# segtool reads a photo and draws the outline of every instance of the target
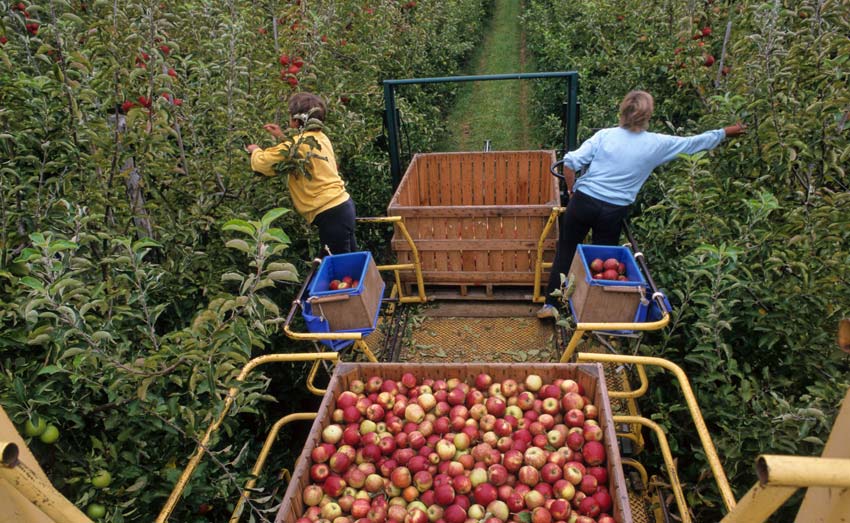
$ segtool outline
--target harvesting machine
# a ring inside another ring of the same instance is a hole
[[[618,288],[591,283],[579,264],[564,290],[572,321],[540,321],[533,314],[544,300],[543,294],[563,207],[555,151],[491,151],[452,153],[425,153],[402,159],[399,136],[403,120],[396,106],[396,90],[410,84],[552,78],[565,83],[563,150],[575,148],[578,117],[578,74],[572,72],[392,80],[383,82],[391,171],[397,188],[384,217],[358,218],[361,227],[393,227],[393,263],[377,264],[368,256],[317,259],[293,301],[282,330],[310,350],[298,353],[264,355],[247,362],[237,381],[264,365],[285,362],[311,362],[306,383],[309,391],[324,398],[318,412],[291,413],[273,424],[250,475],[258,478],[282,430],[292,423],[313,422],[307,442],[288,479],[288,488],[274,522],[293,523],[305,511],[302,490],[309,481],[310,454],[331,419],[334,400],[352,381],[373,374],[398,380],[407,372],[420,378],[457,376],[469,379],[484,371],[496,377],[520,379],[532,372],[550,379],[569,378],[580,382],[602,411],[599,423],[605,432],[615,520],[619,523],[693,521],[664,429],[639,412],[637,401],[651,390],[648,367],[676,380],[726,511],[723,522],[763,522],[798,489],[807,489],[796,522],[847,522],[850,511],[850,393],[846,397],[821,457],[762,455],[754,460],[759,483],[737,500],[725,476],[723,465],[686,374],[672,361],[638,355],[642,332],[664,328],[670,319],[670,304],[656,286],[643,255],[626,227],[628,242],[615,252],[634,262],[631,280]],[[80,523],[89,520],[53,489],[9,421],[1,417],[2,461],[0,468],[0,521]],[[207,429],[156,521],[168,522],[211,440],[239,393],[239,387],[231,388],[218,418]],[[362,282],[343,293],[324,292],[334,270],[362,274]],[[234,504],[230,523],[245,519],[257,479],[248,480]],[[639,461],[649,447],[660,453],[665,470],[653,474]],[[599,310],[619,310],[618,320],[581,321]],[[840,326],[839,343],[850,351],[850,319]],[[611,305],[621,299],[628,305]]]

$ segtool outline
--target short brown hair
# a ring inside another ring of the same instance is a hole
[[[624,98],[620,105],[619,112],[619,126],[634,131],[638,131],[647,129],[654,109],[654,101],[652,95],[647,92],[639,90],[635,90],[628,93]]]
[[[307,92],[300,92],[291,96],[288,103],[288,108],[291,118],[300,119],[295,116],[306,114],[310,117],[324,122],[327,108],[325,101],[320,97],[314,94]],[[305,120],[300,120],[303,126]]]

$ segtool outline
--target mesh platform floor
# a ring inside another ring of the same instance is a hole
[[[541,362],[556,361],[560,354],[557,348],[557,335],[552,321],[542,322],[535,318],[497,317],[482,318],[438,317],[417,318],[419,324],[414,328],[409,341],[401,350],[399,361],[420,362]]]

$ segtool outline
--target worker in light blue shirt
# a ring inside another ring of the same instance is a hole
[[[690,154],[715,148],[726,137],[736,136],[745,132],[746,126],[740,123],[689,137],[680,137],[648,132],[647,128],[654,109],[654,100],[648,92],[632,91],[626,95],[620,105],[619,126],[598,131],[576,150],[566,154],[564,158],[564,173],[568,191],[571,196],[567,209],[561,219],[559,240],[546,294],[546,303],[537,313],[539,318],[557,317],[557,299],[550,294],[561,285],[561,274],[567,274],[579,243],[583,241],[588,232],[593,231],[593,243],[599,245],[617,245],[621,234],[621,224],[640,189],[655,168],[674,159],[680,154]],[[586,172],[576,181],[574,173],[586,167]]]

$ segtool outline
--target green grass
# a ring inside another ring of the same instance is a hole
[[[491,147],[496,150],[523,150],[538,148],[528,114],[527,104],[531,81],[509,80],[461,83],[455,107],[447,119],[449,131],[439,150],[446,151],[483,151],[485,140],[491,140]],[[526,58],[521,24],[519,19],[522,9],[522,0],[495,0],[492,19],[485,31],[485,37],[479,50],[470,62],[471,66],[468,74],[474,75],[531,72],[533,67]]]

